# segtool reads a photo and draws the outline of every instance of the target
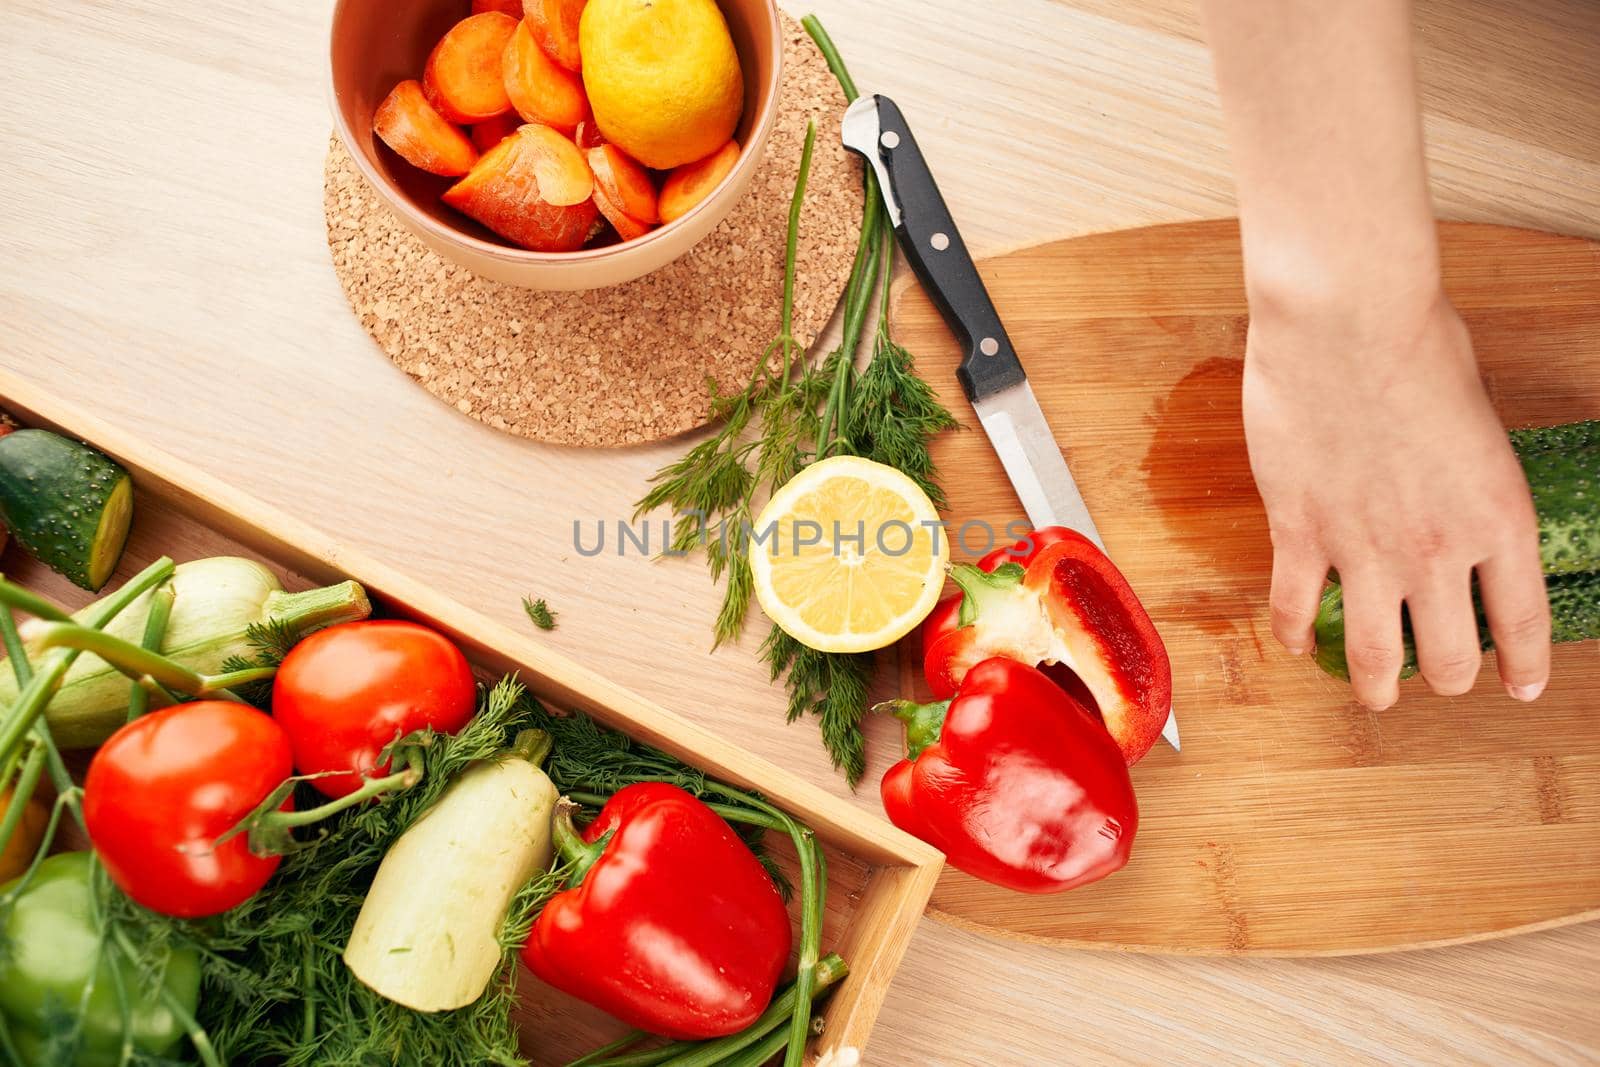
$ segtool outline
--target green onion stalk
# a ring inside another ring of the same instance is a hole
[[[174,597],[168,581],[175,565],[164,557],[140,572],[116,593],[87,611],[79,624],[62,608],[12,583],[0,578],[0,637],[19,686],[17,700],[0,721],[0,766],[7,769],[0,786],[7,784],[11,767],[19,767],[4,817],[0,822],[0,851],[10,842],[38,785],[43,769],[48,766],[57,794],[40,843],[23,873],[0,897],[0,909],[8,908],[30,885],[56,838],[63,812],[68,811],[83,825],[81,792],[68,773],[42,714],[82,650],[100,651],[111,638],[100,630],[145,592],[153,589],[151,615],[138,650],[152,657],[164,637]],[[91,855],[94,891],[90,896],[91,918],[99,932],[96,954],[118,953],[135,962],[139,955],[126,930],[108,915],[109,895],[116,891],[98,858]],[[80,1016],[86,1011],[100,973],[110,973],[123,1020],[122,1064],[134,1058],[134,1038],[129,991],[125,987],[122,967],[96,967],[92,969],[76,1005]],[[161,988],[162,1003],[182,1025],[204,1067],[222,1067],[206,1031],[167,988]],[[12,610],[20,610],[46,621],[46,636],[39,644],[46,654],[36,671],[22,642]],[[135,683],[130,696],[130,720],[148,707],[148,689]],[[4,1048],[15,1059],[16,1051],[6,1034]]]

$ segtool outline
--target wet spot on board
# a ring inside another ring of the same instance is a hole
[[[1147,417],[1152,429],[1150,444],[1140,467],[1157,516],[1187,560],[1198,564],[1168,613],[1214,637],[1234,633],[1264,609],[1270,582],[1271,547],[1264,513],[1249,466],[1241,413],[1242,359],[1217,356],[1197,362],[1156,404]]]

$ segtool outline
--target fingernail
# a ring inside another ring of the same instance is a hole
[[[1310,651],[1310,646],[1285,646],[1288,653],[1293,656],[1302,656],[1307,655]]]
[[[1510,696],[1519,701],[1530,702],[1538,698],[1545,689],[1547,684],[1547,680],[1532,684],[1516,686],[1507,686],[1507,690]]]

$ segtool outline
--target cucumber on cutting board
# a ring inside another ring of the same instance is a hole
[[[1543,428],[1511,431],[1511,440],[1529,482],[1540,526],[1541,556],[1552,615],[1552,639],[1555,644],[1600,639],[1600,419]],[[1342,589],[1337,584],[1325,590],[1315,624],[1316,662],[1326,673],[1348,681]],[[1402,678],[1417,673],[1415,645],[1407,622]],[[1481,604],[1477,605],[1480,640],[1485,651],[1493,645]]]
[[[43,429],[22,429],[0,437],[0,519],[15,541],[41,562],[87,590],[99,591],[114,571],[123,551],[131,522],[133,503],[131,476],[121,466],[94,449]]]

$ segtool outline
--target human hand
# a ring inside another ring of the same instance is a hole
[[[1395,703],[1403,654],[1401,605],[1408,607],[1421,674],[1440,695],[1461,695],[1473,686],[1482,661],[1471,587],[1474,572],[1497,649],[1500,678],[1513,698],[1533,701],[1548,682],[1551,620],[1541,569],[1536,515],[1522,470],[1481,385],[1467,329],[1435,283],[1420,288],[1289,299],[1252,298],[1243,401],[1251,464],[1267,511],[1274,549],[1271,602],[1273,633],[1294,654],[1309,652],[1320,591],[1329,567],[1337,569],[1344,591],[1347,657],[1356,698],[1374,710]]]

